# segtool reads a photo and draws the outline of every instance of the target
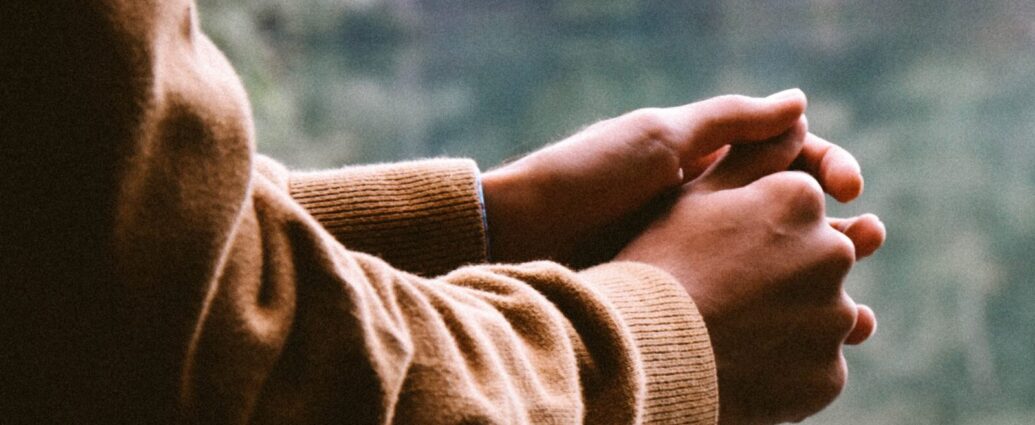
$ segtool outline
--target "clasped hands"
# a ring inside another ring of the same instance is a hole
[[[843,279],[856,261],[875,252],[885,240],[885,226],[872,214],[845,219],[826,218],[824,191],[843,203],[860,196],[864,184],[858,163],[847,151],[808,132],[805,95],[796,88],[764,98],[722,96],[678,107],[642,109],[591,125],[575,135],[483,175],[483,181],[493,260],[506,262],[551,259],[579,267],[605,261],[636,261],[653,265],[675,276],[696,303],[711,336],[718,374],[722,423],[772,423],[801,420],[828,405],[843,389],[847,373],[842,345],[862,343],[874,332],[876,321],[871,308],[855,304],[843,289]]]

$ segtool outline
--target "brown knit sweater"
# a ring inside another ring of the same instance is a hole
[[[549,262],[484,266],[486,245],[472,161],[439,160],[292,174],[275,162],[255,155],[248,102],[231,68],[199,30],[191,1],[9,0],[0,3],[0,197],[5,214],[0,219],[0,331],[0,415],[5,423],[442,423],[715,423],[718,391],[707,332],[689,297],[669,275],[643,264],[611,263],[577,273]]]

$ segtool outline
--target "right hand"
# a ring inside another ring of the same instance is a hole
[[[814,178],[802,172],[784,171],[800,153],[807,131],[804,119],[788,132],[763,144],[736,146],[726,156],[685,187],[672,208],[625,247],[615,259],[644,262],[667,271],[680,281],[697,305],[711,336],[718,371],[721,423],[772,423],[801,420],[831,403],[844,387],[847,372],[842,350],[844,344],[862,343],[877,325],[871,309],[854,304],[842,288],[843,279],[857,259],[873,253],[884,241],[884,227],[873,214],[834,222],[825,217],[823,190]]]

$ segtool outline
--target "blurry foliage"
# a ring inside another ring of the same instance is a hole
[[[831,207],[838,216],[873,210],[887,223],[890,233],[886,248],[854,269],[846,285],[857,301],[873,305],[881,322],[877,335],[864,346],[849,349],[850,385],[838,403],[807,423],[882,424],[1035,424],[1035,166],[1035,3],[1004,0],[747,1],[523,0],[448,1],[440,0],[333,0],[222,2],[202,1],[204,27],[234,62],[252,95],[261,150],[300,168],[440,155],[471,156],[485,167],[571,134],[583,125],[639,107],[674,105],[727,92],[762,95],[792,86],[802,87],[810,97],[809,118],[813,131],[848,148],[861,160],[867,180],[867,192],[855,205]]]

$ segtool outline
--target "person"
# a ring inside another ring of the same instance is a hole
[[[192,0],[51,2],[13,0],[0,3],[0,164],[4,209],[0,250],[2,335],[0,411],[6,422],[147,423],[767,423],[802,419],[829,404],[845,384],[843,345],[864,342],[876,325],[871,309],[855,304],[842,289],[843,278],[857,259],[873,253],[884,240],[884,227],[873,214],[837,220],[825,217],[823,191],[847,202],[863,190],[858,164],[846,151],[807,132],[805,95],[795,89],[766,98],[726,96],[673,108],[639,110],[589,127],[571,138],[481,175],[472,161],[444,159],[294,173],[255,152],[248,100],[231,66],[200,29]]]

